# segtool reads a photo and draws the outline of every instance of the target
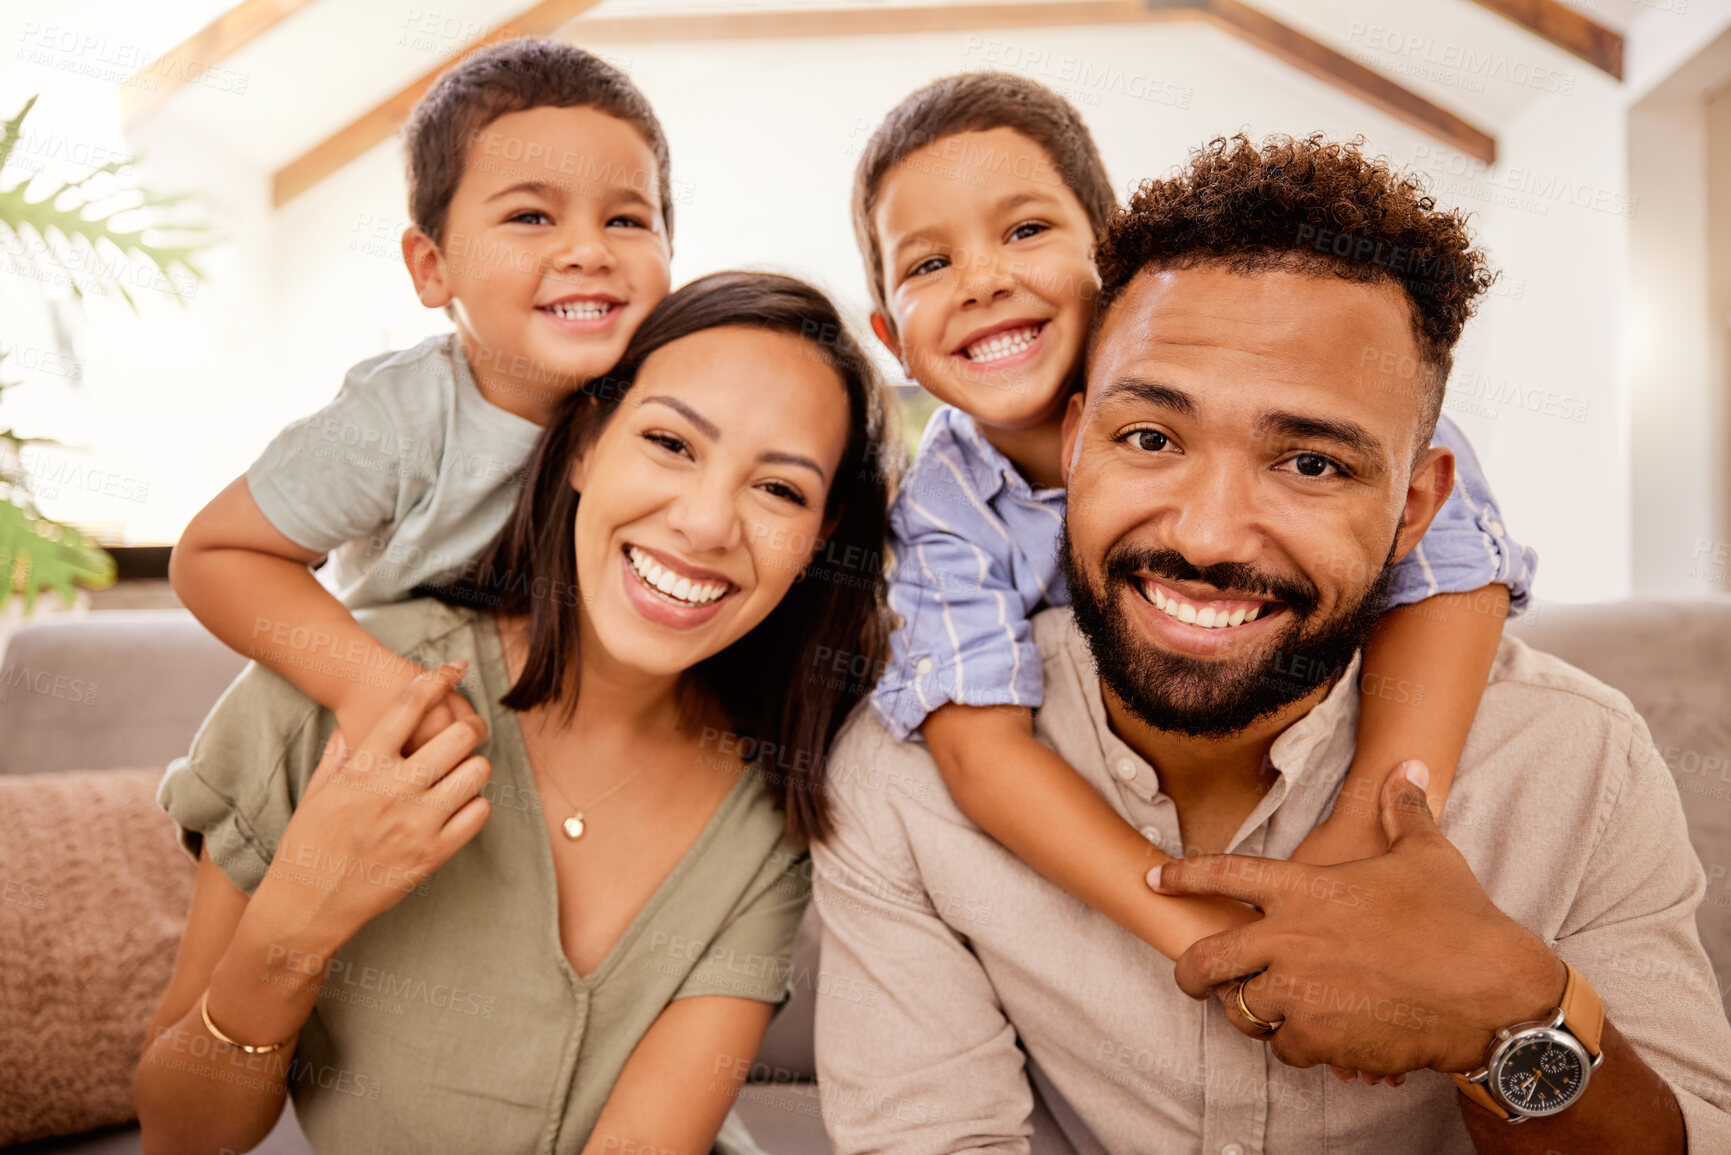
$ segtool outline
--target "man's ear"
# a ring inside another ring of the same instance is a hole
[[[873,333],[891,354],[902,366],[904,371],[911,379],[912,375],[904,359],[900,341],[891,329],[888,319],[882,313],[874,311],[870,316],[870,323]]]
[[[454,298],[447,281],[443,257],[438,247],[427,234],[417,226],[410,226],[401,237],[401,249],[404,261],[413,281],[417,295],[423,305],[429,308],[442,308]]]
[[[1434,518],[1453,490],[1455,474],[1455,459],[1451,449],[1434,445],[1422,455],[1410,478],[1396,544],[1395,561],[1401,560],[1422,539]]]
[[[1078,440],[1085,405],[1083,392],[1079,391],[1071,395],[1067,403],[1061,429],[1061,449],[1060,472],[1062,478],[1067,485],[1071,469],[1073,453]]]

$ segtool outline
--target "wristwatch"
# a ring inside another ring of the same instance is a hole
[[[1511,1124],[1558,1114],[1573,1105],[1585,1092],[1592,1072],[1602,1063],[1601,1041],[1605,1009],[1595,989],[1571,966],[1565,965],[1568,977],[1561,1004],[1547,1019],[1517,1024],[1497,1032],[1486,1064],[1470,1073],[1450,1075],[1464,1095]]]

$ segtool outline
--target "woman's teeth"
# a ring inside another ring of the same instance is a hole
[[[644,584],[673,599],[694,606],[703,605],[716,601],[728,591],[727,583],[694,582],[691,578],[677,574],[660,565],[640,548],[631,545],[628,549],[628,559],[633,571]]]
[[[1229,611],[1216,609],[1210,606],[1199,609],[1194,605],[1166,595],[1159,586],[1145,580],[1142,584],[1143,595],[1159,609],[1182,622],[1208,628],[1230,628],[1256,620],[1266,606],[1258,605],[1252,608],[1241,605]]]
[[[563,319],[598,319],[607,315],[614,307],[612,303],[603,301],[574,301],[545,306],[548,311]]]
[[[973,362],[989,362],[1006,358],[1027,350],[1037,339],[1041,330],[1041,324],[1034,324],[998,332],[963,348],[963,355]]]

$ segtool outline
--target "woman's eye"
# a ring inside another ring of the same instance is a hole
[[[643,434],[644,439],[672,452],[677,454],[688,455],[688,447],[682,439],[667,433],[656,431],[650,431]]]
[[[538,210],[524,210],[513,214],[507,218],[510,223],[540,224],[548,224],[552,221],[545,213]]]
[[[764,484],[763,489],[773,495],[790,501],[802,507],[807,506],[807,501],[804,495],[794,487],[779,481],[772,481]]]
[[[908,276],[921,276],[947,266],[948,262],[946,258],[938,256],[934,256],[926,259],[912,267],[909,271]]]
[[[1349,476],[1348,471],[1333,460],[1319,454],[1311,453],[1300,453],[1288,461],[1294,471],[1304,477],[1317,478],[1328,476]],[[1334,471],[1332,475],[1327,472]]]
[[[1050,227],[1040,222],[1026,222],[1015,227],[1010,234],[1010,240],[1016,240],[1026,239],[1046,230]]]
[[[1121,439],[1139,450],[1150,453],[1157,453],[1165,449],[1170,443],[1169,437],[1160,431],[1151,429],[1137,429],[1125,434]]]

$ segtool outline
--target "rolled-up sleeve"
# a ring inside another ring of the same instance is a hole
[[[320,708],[281,677],[255,663],[248,666],[222,696],[196,735],[189,754],[172,761],[158,789],[158,803],[180,827],[182,845],[194,856],[206,845],[213,861],[238,888],[250,895],[266,875],[304,784],[316,766],[334,720],[320,730]]]
[[[914,484],[899,494],[890,519],[896,542],[887,603],[900,623],[891,636],[891,656],[872,696],[873,705],[894,739],[904,741],[943,704],[1039,706],[1042,700],[1041,658],[1027,619],[1032,608],[1012,577],[1014,545],[1003,522],[973,512],[969,506],[978,501],[962,473],[940,479],[934,470],[916,470]],[[939,495],[954,492],[955,502],[939,504]]]
[[[1705,874],[1690,844],[1677,790],[1644,725],[1636,723],[1617,737],[1627,744],[1628,772],[1611,806],[1555,948],[1557,955],[1577,968],[1602,996],[1608,1016],[1641,1057],[1671,1088],[1683,1113],[1690,1152],[1731,1152],[1731,1033],[1712,968],[1695,928],[1695,913],[1705,892]]]
[[[1446,502],[1438,511],[1422,540],[1397,564],[1389,604],[1395,606],[1414,604],[1439,594],[1469,592],[1497,583],[1509,587],[1511,615],[1521,612],[1528,604],[1537,563],[1536,553],[1513,538],[1507,530],[1497,502],[1469,441],[1457,425],[1445,416],[1439,419],[1432,445],[1451,449],[1455,458],[1455,484]]]
[[[902,818],[896,814],[898,791],[867,789],[860,782],[903,780],[895,764],[900,758],[926,756],[918,746],[899,746],[870,718],[858,715],[836,750],[831,766],[858,769],[839,776],[853,785],[836,793],[836,833],[814,849],[814,899],[823,925],[822,981],[833,994],[817,999],[816,1052],[823,1115],[837,1155],[868,1151],[885,1155],[944,1152],[1027,1152],[1033,1099],[1017,1038],[984,971],[961,937],[942,920],[919,878]]]

